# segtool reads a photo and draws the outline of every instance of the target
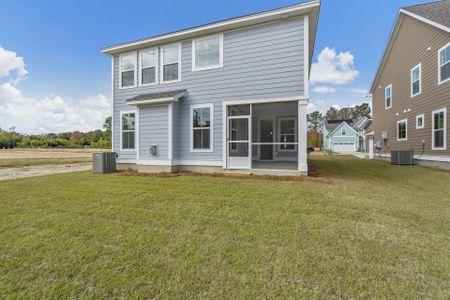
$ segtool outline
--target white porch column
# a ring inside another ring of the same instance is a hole
[[[168,106],[168,159],[170,162],[171,167],[173,164],[173,103],[169,103]]]
[[[308,172],[307,157],[307,109],[308,99],[302,99],[298,101],[298,171],[306,173]]]

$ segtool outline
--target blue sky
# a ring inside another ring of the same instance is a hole
[[[300,2],[287,0],[267,1],[248,0],[184,1],[136,1],[130,0],[119,5],[108,1],[93,0],[63,1],[22,1],[4,1],[0,13],[0,113],[0,127],[7,128],[14,125],[22,132],[68,131],[78,129],[87,130],[101,127],[102,119],[109,114],[111,93],[110,80],[110,59],[98,50],[105,46],[194,26],[223,19],[294,4]],[[323,0],[315,47],[314,62],[317,62],[318,55],[327,47],[325,60],[332,64],[339,64],[343,58],[345,70],[336,70],[344,73],[352,71],[347,82],[339,82],[325,79],[311,86],[311,109],[324,109],[331,105],[348,106],[367,100],[363,92],[368,88],[378,64],[399,7],[421,3],[416,0],[379,0],[375,1],[347,0]],[[4,69],[2,74],[2,52]]]

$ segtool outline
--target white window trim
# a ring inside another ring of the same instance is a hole
[[[146,86],[157,85],[159,82],[159,51],[158,47],[151,47],[149,48],[143,49],[139,51],[139,69],[138,67],[139,73],[139,86]],[[145,83],[147,84],[142,83],[142,68],[143,70],[142,63],[143,59],[142,58],[143,52],[147,50],[152,50],[152,49],[156,50],[156,56],[155,75],[155,82],[153,83]]]
[[[160,55],[159,53],[160,61],[160,82],[161,84],[179,82],[181,81],[181,54],[181,42],[176,42],[178,43],[167,44],[160,47]],[[164,68],[164,57],[163,52],[164,48],[173,46],[176,45],[178,50],[178,79],[174,80],[166,81],[164,81],[163,70],[164,72],[163,66]]]
[[[213,69],[218,68],[222,68],[223,66],[223,33],[218,34],[206,36],[205,36],[198,38],[192,40],[192,72],[199,71]],[[208,66],[199,68],[196,67],[196,60],[195,56],[196,56],[195,50],[195,46],[196,42],[211,38],[213,38],[214,37],[219,37],[219,64],[217,65]]]
[[[133,88],[137,87],[137,76],[138,76],[137,72],[138,68],[137,63],[137,51],[134,51],[125,53],[119,55],[119,89],[126,89]],[[134,83],[132,86],[128,86],[124,87],[122,85],[122,61],[122,56],[127,56],[132,54],[134,54],[134,78]]]
[[[417,115],[416,118],[416,129],[423,129],[425,126],[425,115],[423,114],[419,114],[421,115]],[[418,119],[421,118],[422,118],[422,124],[420,127],[418,124]]]
[[[139,151],[138,143],[139,139],[138,140],[139,126],[139,120],[138,111],[136,110],[132,110],[128,111],[120,111],[120,126],[119,131],[120,135],[119,139],[120,145],[120,151],[123,152],[135,152]],[[134,129],[135,135],[135,145],[134,149],[125,149],[124,150],[122,141],[123,137],[122,135],[123,131],[122,122],[122,117],[124,114],[128,114],[130,113],[134,113],[135,115],[135,131]]]
[[[283,149],[281,148],[282,144],[281,137],[281,121],[288,120],[293,120],[294,122],[294,143],[296,143],[299,141],[296,141],[298,136],[297,121],[297,117],[279,117],[277,123],[277,133],[278,139],[280,144],[278,144],[278,152],[296,152],[297,150],[297,145],[294,145],[294,149]]]
[[[214,150],[214,104],[212,103],[207,103],[205,104],[198,104],[190,105],[190,116],[189,120],[190,136],[190,152],[213,152]],[[194,149],[193,126],[193,110],[198,108],[209,108],[210,110],[210,148],[208,149]]]
[[[396,129],[397,133],[397,141],[407,141],[408,137],[408,120],[406,119],[401,120],[397,121],[397,127]],[[400,123],[404,123],[406,124],[405,133],[405,138],[400,139],[399,136],[399,125]]]
[[[411,94],[411,98],[416,96],[420,94],[421,94],[422,88],[421,90],[422,81],[421,74],[422,76],[421,67],[421,63],[419,63],[419,64],[412,68],[410,72],[410,84]],[[419,92],[415,94],[413,94],[413,83],[414,85],[413,78],[413,72],[418,68],[419,70],[419,80],[418,78],[419,84]],[[391,97],[392,95],[392,89],[391,91]]]
[[[431,116],[432,118],[432,124],[431,128],[432,134],[432,150],[446,150],[447,148],[447,120],[446,115],[447,109],[445,108],[433,111]],[[434,116],[436,113],[439,113],[442,112],[444,113],[444,124],[443,128],[444,132],[443,137],[443,147],[435,147],[434,144],[435,140],[434,135],[435,128],[434,130],[435,121]]]
[[[385,87],[385,92],[384,97],[385,101],[385,109],[390,109],[392,106],[393,102],[392,99],[393,101],[392,84],[389,84],[389,85]],[[386,92],[389,87],[390,91],[390,106],[388,106],[386,105],[387,103],[387,99]]]
[[[450,42],[449,42],[438,50],[437,61],[438,59],[438,85],[445,83],[445,82],[450,81],[450,77],[443,81],[441,81],[441,74],[440,57],[440,53],[445,49],[450,46]]]

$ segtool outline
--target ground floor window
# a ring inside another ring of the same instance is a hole
[[[121,113],[121,150],[134,150],[135,148],[135,122],[136,116],[135,112],[128,112],[124,113]]]
[[[397,122],[397,140],[399,141],[403,141],[407,140],[407,121],[406,119]]]
[[[198,152],[210,152],[214,149],[212,148],[213,136],[213,104],[204,104],[202,105],[192,105],[191,108],[190,118],[191,146],[191,151]]]
[[[433,111],[432,114],[432,145],[433,150],[446,150],[446,109],[440,109],[442,110]]]
[[[295,144],[291,144],[295,142],[297,133],[296,118],[290,117],[286,117],[284,118],[279,118],[278,125],[278,129],[279,137],[281,144],[279,147],[280,152],[281,151],[294,151],[295,149]]]

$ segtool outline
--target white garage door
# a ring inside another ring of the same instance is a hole
[[[355,147],[354,143],[333,143],[333,151],[339,153],[344,153],[355,152]]]

